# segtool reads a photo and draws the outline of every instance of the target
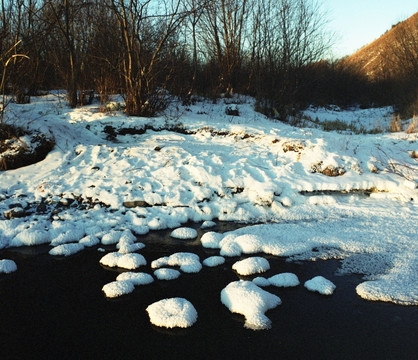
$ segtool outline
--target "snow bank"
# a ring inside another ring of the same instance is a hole
[[[146,265],[146,260],[143,255],[135,253],[129,254],[124,254],[116,252],[112,252],[107,254],[101,258],[100,263],[103,265],[111,267],[118,267],[128,269],[136,269],[142,266]]]
[[[321,276],[316,276],[310,280],[306,281],[304,285],[308,290],[313,292],[317,292],[323,295],[332,295],[336,287],[332,282],[328,280]]]
[[[187,300],[183,298],[171,298],[169,299],[163,299],[148,306],[146,310],[149,315],[151,323],[160,327],[172,328],[176,327],[185,328],[191,327],[197,320],[198,315],[196,310],[192,304]]]
[[[17,267],[16,263],[12,260],[6,259],[2,259],[4,260],[0,260],[0,273],[4,273],[8,274],[17,271]]]
[[[270,269],[270,265],[267,259],[260,257],[252,257],[237,262],[233,264],[232,269],[236,271],[238,274],[246,276],[247,275],[251,275],[264,272]]]
[[[271,321],[265,314],[265,312],[281,304],[281,299],[275,295],[268,292],[255,285],[253,282],[240,280],[229,284],[221,291],[221,302],[232,312],[244,315],[246,319],[245,327],[253,330],[268,329],[271,327]]]
[[[208,248],[219,248],[219,244],[222,238],[222,234],[221,234],[214,232],[208,232],[204,234],[203,234],[200,240],[203,247]]]
[[[121,296],[133,292],[135,287],[133,282],[128,280],[129,281],[115,281],[107,284],[103,286],[102,291],[105,293],[106,297],[113,298]]]
[[[10,245],[11,247],[30,246],[38,245],[48,243],[51,241],[49,232],[42,230],[38,230],[28,229],[19,233],[11,240]]]
[[[188,239],[193,239],[197,237],[197,232],[195,229],[186,227],[182,227],[174,230],[172,232],[170,236],[174,238],[187,240]]]

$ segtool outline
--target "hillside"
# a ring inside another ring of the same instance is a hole
[[[370,78],[385,78],[392,73],[400,69],[404,64],[405,56],[409,56],[407,62],[411,63],[411,57],[417,60],[418,52],[418,12],[407,19],[395,25],[388,31],[380,37],[371,43],[363,47],[353,54],[345,59],[343,63],[356,67],[363,72]]]

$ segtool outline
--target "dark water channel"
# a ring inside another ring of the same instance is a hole
[[[284,258],[268,257],[272,269],[262,275],[268,277],[280,272],[295,272],[302,283],[318,274],[332,280],[337,287],[334,295],[327,297],[307,291],[302,285],[291,289],[265,288],[281,297],[283,304],[265,314],[272,320],[272,329],[262,331],[254,331],[243,328],[244,317],[230,312],[220,301],[220,292],[230,282],[239,279],[230,268],[237,258],[228,258],[225,264],[215,268],[203,268],[199,274],[182,274],[179,279],[171,281],[156,281],[149,285],[136,287],[134,293],[115,299],[107,299],[101,291],[103,285],[114,280],[121,270],[104,268],[98,263],[104,253],[92,248],[66,258],[59,258],[48,255],[49,246],[31,248],[8,249],[0,252],[0,259],[11,258],[18,264],[18,271],[8,275],[0,274],[0,359],[218,359],[416,359],[418,352],[418,308],[364,301],[355,294],[355,286],[363,280],[357,276],[334,276],[339,265],[338,261],[287,263]],[[152,303],[167,297],[184,297],[194,305],[198,313],[198,321],[189,329],[166,330],[151,325],[145,308]],[[202,248],[199,241],[174,240],[169,237],[170,231],[159,231],[140,238],[147,246],[141,252],[148,261],[148,265],[138,270],[152,273],[149,265],[152,260],[180,251],[195,252],[203,259],[219,252]],[[232,224],[219,224],[215,231],[228,231]]]

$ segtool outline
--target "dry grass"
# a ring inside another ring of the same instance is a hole
[[[403,130],[402,121],[401,123],[400,115],[396,116],[397,115],[393,115],[391,119],[390,126],[390,131],[393,132],[399,132]]]
[[[407,134],[411,134],[416,133],[418,132],[418,122],[416,118],[416,115],[413,116],[413,120],[412,122],[409,126],[406,131]]]

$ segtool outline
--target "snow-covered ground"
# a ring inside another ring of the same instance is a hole
[[[44,244],[52,245],[51,255],[69,255],[98,244],[115,246],[114,253],[105,254],[102,263],[107,266],[122,266],[128,269],[136,269],[152,262],[136,253],[145,245],[137,242],[136,236],[160,229],[178,229],[172,236],[190,241],[201,241],[193,229],[182,228],[188,222],[202,222],[206,232],[202,238],[202,246],[218,250],[221,256],[238,257],[247,254],[285,256],[290,261],[335,258],[342,259],[339,273],[363,273],[365,281],[356,288],[358,295],[366,299],[387,301],[407,305],[418,305],[418,163],[411,153],[418,151],[418,134],[386,133],[375,135],[355,135],[347,133],[325,132],[312,128],[298,128],[270,120],[253,110],[253,100],[245,97],[221,100],[216,105],[204,100],[188,107],[173,103],[163,116],[152,118],[128,118],[121,112],[100,113],[98,104],[76,109],[69,109],[62,95],[54,94],[34,99],[27,105],[8,105],[8,122],[42,132],[55,139],[56,147],[42,162],[15,170],[0,172],[0,248]],[[155,260],[150,269],[169,266],[181,266],[185,272],[199,272],[202,266],[196,254],[178,253]],[[339,112],[338,119],[348,123],[357,118],[367,119],[361,125],[370,129],[383,115],[373,110],[360,112]],[[232,297],[221,299],[233,311],[248,313],[233,297],[234,292],[252,291],[255,285],[257,294],[265,294],[254,283],[228,286]],[[257,223],[225,234],[211,232],[209,227],[217,220]],[[132,292],[134,285],[128,276],[103,288],[110,297]],[[262,313],[280,302],[275,298],[264,303],[255,313],[262,318],[262,327],[269,323]],[[153,275],[158,279],[172,279],[180,275],[159,268]],[[12,208],[22,208],[24,216],[6,220],[4,214]],[[234,102],[241,116],[227,116],[224,110]],[[222,264],[222,258],[217,257],[205,262],[209,266]],[[321,122],[328,116],[321,112]],[[265,279],[264,286],[274,281]],[[329,112],[329,121],[335,114]]]

